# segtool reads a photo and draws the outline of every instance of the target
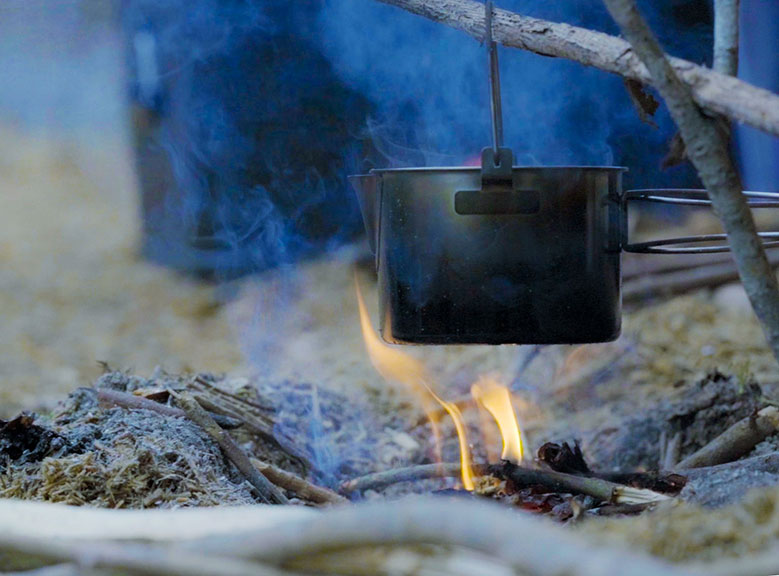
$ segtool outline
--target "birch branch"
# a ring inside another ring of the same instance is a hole
[[[741,181],[730,156],[726,134],[718,127],[716,119],[707,118],[696,105],[690,87],[681,80],[636,6],[634,0],[604,0],[609,11],[636,53],[646,65],[651,74],[655,86],[663,97],[686,145],[687,153],[707,190],[713,206],[724,227],[741,279],[756,315],[760,321],[769,345],[775,357],[779,362],[779,286],[761,243],[750,208],[744,195]]]
[[[644,83],[657,86],[648,69],[633,52],[629,43],[616,37],[578,27],[527,17],[503,9],[495,9],[493,17],[493,39],[501,44],[547,56],[560,57]],[[779,137],[779,95],[679,58],[669,58],[670,65],[682,81],[687,84],[697,105],[712,115],[721,115],[735,121],[747,124]],[[472,0],[378,0],[462,31],[479,40],[484,39],[484,5]]]

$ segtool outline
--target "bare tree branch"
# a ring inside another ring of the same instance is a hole
[[[523,16],[506,10],[496,9],[493,18],[493,39],[504,45],[548,56],[561,57],[647,84],[656,85],[647,68],[632,51],[629,43],[619,38],[578,27]],[[691,95],[699,106],[712,115],[721,115],[735,121],[748,124],[766,132],[779,136],[779,95],[679,58],[669,58],[670,64],[679,76],[689,87]],[[378,0],[463,31],[480,40],[484,37],[484,5],[472,0]]]
[[[762,326],[774,356],[779,360],[779,285],[757,234],[755,223],[742,188],[741,181],[729,153],[727,139],[715,120],[704,116],[693,100],[690,88],[680,80],[646,22],[636,7],[634,0],[604,0],[606,6],[637,54],[646,65],[652,76],[654,84],[664,98],[685,142],[688,154],[707,190],[713,206],[725,229],[741,280]]]
[[[717,72],[730,76],[736,76],[738,69],[739,41],[739,10],[740,0],[714,0],[714,45],[713,68]]]

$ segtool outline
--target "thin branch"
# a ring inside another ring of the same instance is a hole
[[[474,473],[478,475],[492,475],[496,477],[509,480],[518,487],[542,486],[552,491],[579,494],[586,494],[607,502],[630,503],[657,502],[669,499],[665,495],[648,490],[634,488],[595,477],[585,477],[548,470],[532,469],[505,462],[501,464],[489,465],[473,465]],[[372,474],[350,480],[341,485],[340,492],[347,493],[371,489],[378,490],[396,483],[428,479],[460,476],[460,463],[443,463],[422,465],[403,468]]]
[[[300,498],[318,504],[340,504],[349,503],[349,500],[338,494],[326,488],[314,484],[294,474],[267,463],[251,458],[250,461],[263,475],[275,485],[284,489],[295,493]]]
[[[501,44],[547,56],[561,57],[644,83],[657,86],[652,75],[632,51],[630,44],[621,39],[606,34],[564,24],[527,17],[501,9],[495,9],[493,19],[493,39]],[[724,75],[682,59],[670,58],[671,65],[682,80],[687,84],[696,103],[712,115],[721,115],[735,121],[748,124],[766,132],[779,136],[779,96],[730,76]],[[479,40],[484,38],[485,5],[471,0],[377,0],[463,31]]]
[[[676,468],[682,470],[689,468],[697,468],[716,465],[734,461],[747,454],[760,442],[779,431],[779,409],[771,406],[761,410],[755,415],[744,418],[727,429],[708,444],[679,462]]]
[[[515,465],[508,462],[490,467],[491,473],[497,477],[506,479],[519,486],[524,486],[540,485],[553,491],[589,495],[606,502],[618,504],[634,504],[653,503],[670,500],[669,496],[650,490],[639,488],[635,488],[592,476],[582,476],[546,470],[533,469]]]
[[[176,417],[186,418],[185,412],[178,408],[164,404],[155,401],[144,397],[109,389],[102,388],[97,390],[98,401],[104,406],[116,406],[128,409],[142,409],[152,411],[162,415]],[[208,413],[220,427],[228,429],[236,428],[242,424],[234,419],[220,414],[212,413]]]
[[[380,490],[397,483],[418,481],[436,478],[450,478],[460,476],[461,468],[460,463],[443,463],[439,464],[431,464],[417,465],[369,474],[348,480],[342,483],[339,490],[342,494],[347,494],[369,490]],[[480,475],[482,471],[474,469],[476,473]]]
[[[604,0],[605,4],[635,52],[646,65],[653,79],[653,83],[665,100],[685,142],[688,154],[707,190],[713,206],[723,225],[743,284],[762,327],[769,345],[775,357],[779,362],[779,285],[758,236],[754,220],[742,187],[741,181],[730,156],[727,139],[715,120],[704,116],[693,99],[691,88],[682,81],[665,55],[659,43],[636,6],[634,0]]]
[[[206,410],[202,408],[194,398],[185,392],[172,392],[175,398],[188,417],[213,439],[222,449],[225,455],[254,487],[263,501],[268,503],[285,504],[289,501],[280,490],[253,466],[247,455],[235,442],[228,432],[222,430],[210,416]]]
[[[714,44],[713,69],[718,72],[730,76],[736,76],[738,69],[739,47],[739,10],[740,0],[714,0]]]

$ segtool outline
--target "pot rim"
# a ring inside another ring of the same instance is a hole
[[[481,166],[477,165],[473,166],[455,166],[447,167],[443,166],[431,167],[380,168],[370,169],[369,174],[400,173],[418,173],[441,172],[452,172],[456,173],[465,172],[481,172]],[[619,166],[599,166],[577,165],[558,165],[536,166],[518,166],[514,165],[511,170],[516,171],[560,170],[567,171],[600,171],[623,172],[629,171],[627,167]]]

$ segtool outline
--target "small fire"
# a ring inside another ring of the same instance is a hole
[[[483,377],[471,387],[471,393],[474,399],[490,413],[497,423],[503,442],[503,448],[501,458],[517,464],[521,463],[523,459],[523,448],[521,432],[511,398],[511,394],[508,388],[498,383],[494,378]]]
[[[430,420],[436,444],[436,452],[440,459],[440,436],[436,403],[452,418],[458,437],[460,453],[461,475],[463,487],[470,492],[474,489],[474,476],[465,422],[460,408],[454,403],[444,400],[433,390],[432,381],[424,364],[419,360],[384,342],[373,328],[358,283],[355,278],[356,288],[362,332],[368,355],[375,369],[387,380],[402,383],[420,399],[423,409]],[[492,378],[483,377],[471,387],[471,392],[473,397],[496,421],[503,440],[502,458],[518,464],[522,461],[523,453],[521,432],[512,403],[510,391]]]

